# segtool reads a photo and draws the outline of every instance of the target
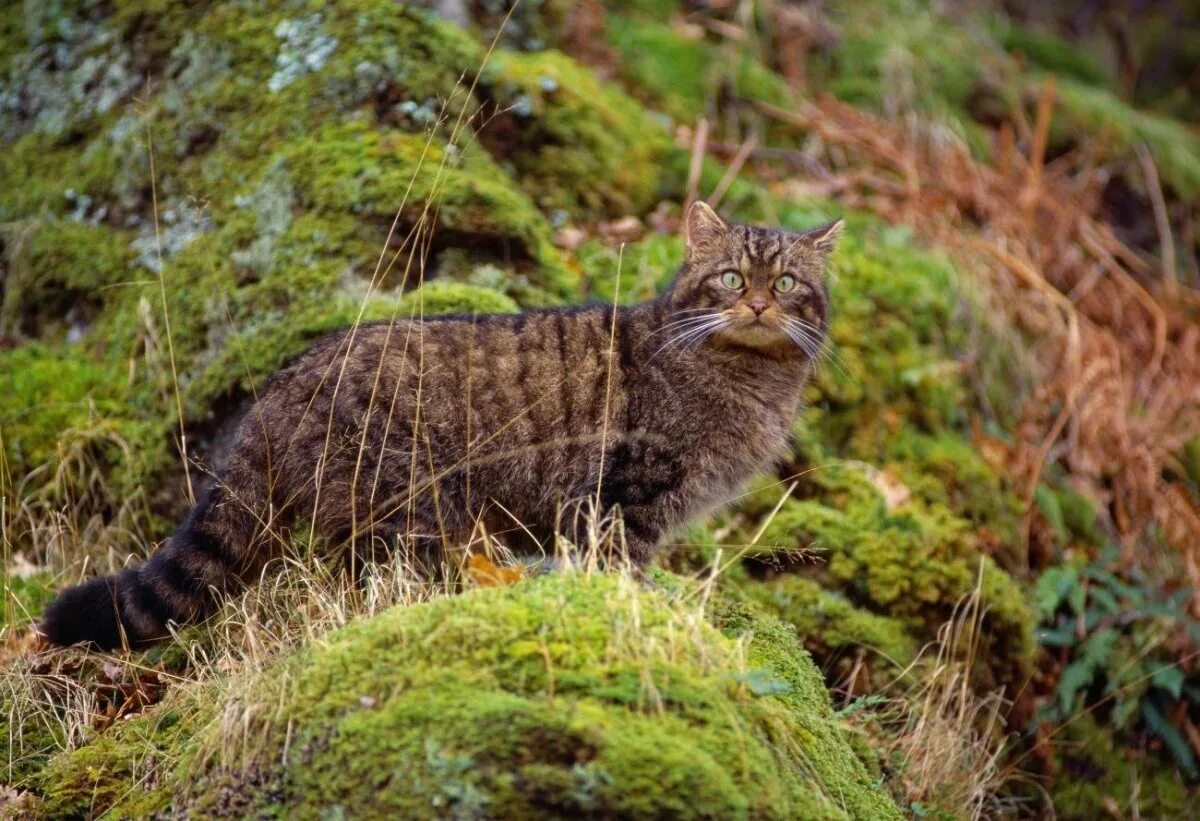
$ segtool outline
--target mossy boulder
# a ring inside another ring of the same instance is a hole
[[[597,79],[594,73],[556,50],[533,54],[499,53],[485,74],[488,89],[502,108],[502,120],[481,129],[481,139],[493,145],[498,155],[507,157],[521,185],[543,209],[582,210],[615,216],[641,212],[653,203],[661,173],[661,160],[671,145],[666,128],[620,90]]]
[[[510,297],[494,289],[465,283],[435,280],[404,296],[400,301],[399,316],[419,316],[443,314],[467,314],[513,313],[520,310],[518,304]]]
[[[623,576],[564,573],[390,611],[337,632],[265,675],[218,711],[247,730],[244,748],[215,752],[223,742],[214,738],[199,778],[180,785],[177,809],[315,817],[331,812],[418,817],[495,817],[864,818],[900,817],[848,745],[815,666],[782,623],[741,613],[722,613],[715,628],[693,603],[646,590]]]

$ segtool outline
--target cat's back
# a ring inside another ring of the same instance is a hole
[[[619,408],[621,384],[637,345],[629,329],[629,313],[601,305],[527,311],[515,314],[454,315],[420,319],[405,318],[356,326],[321,337],[303,356],[277,374],[266,391],[273,403],[333,404],[360,413],[386,406],[393,415],[411,415],[417,406],[424,409],[425,422],[433,428],[471,425],[473,440],[480,432],[509,440],[553,433],[585,432]]]

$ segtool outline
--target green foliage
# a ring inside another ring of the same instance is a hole
[[[0,334],[16,335],[31,332],[44,337],[51,335],[47,326],[56,326],[54,336],[65,337],[70,322],[82,324],[104,304],[107,288],[118,284],[128,273],[133,254],[127,237],[120,233],[72,220],[50,220],[42,222],[19,223],[0,230],[0,248],[6,248],[4,267],[8,270],[0,300]]]
[[[852,671],[857,664],[865,661],[873,682],[882,687],[915,659],[920,648],[911,630],[902,620],[884,617],[854,605],[846,596],[821,586],[816,580],[788,572],[760,582],[746,578],[725,580],[723,590],[730,596],[778,618],[795,629],[797,638],[821,661],[828,677],[836,679]]]
[[[658,233],[651,233],[636,241],[616,246],[591,238],[575,251],[575,257],[583,271],[584,291],[587,296],[610,304],[614,297],[614,289],[619,288],[620,303],[629,304],[651,299],[664,290],[683,261],[684,245],[682,237]]]
[[[1074,716],[1056,740],[1062,765],[1072,777],[1058,779],[1053,786],[1052,798],[1058,817],[1084,819],[1097,818],[1117,812],[1124,817],[1167,818],[1185,818],[1192,815],[1194,795],[1178,772],[1161,765],[1153,754],[1146,756],[1131,755],[1112,742],[1111,730],[1092,714],[1082,713]]]
[[[1073,141],[1080,132],[1093,136],[1103,145],[1107,156],[1131,158],[1136,145],[1144,144],[1152,155],[1162,182],[1183,199],[1192,200],[1200,196],[1200,137],[1181,122],[1135,109],[1109,91],[1066,78],[1059,78],[1056,85],[1056,96],[1059,102],[1058,113],[1052,127],[1052,138],[1060,144]]]
[[[1069,658],[1059,675],[1055,701],[1042,708],[1041,720],[1064,722],[1084,711],[1103,709],[1115,733],[1131,733],[1140,722],[1145,729],[1159,738],[1182,772],[1192,780],[1200,776],[1194,753],[1179,727],[1166,718],[1168,712],[1200,706],[1200,681],[1195,681],[1173,647],[1181,641],[1200,641],[1200,623],[1187,613],[1185,604],[1190,591],[1159,598],[1152,589],[1108,570],[1117,565],[1119,548],[1112,547],[1091,563],[1079,560],[1046,569],[1034,585],[1034,602],[1043,627],[1037,632],[1040,643]]]
[[[956,604],[979,586],[986,615],[974,672],[984,681],[1023,682],[1030,673],[1033,653],[1032,620],[1018,585],[981,552],[977,537],[968,524],[942,505],[915,498],[891,509],[872,480],[876,475],[858,462],[831,462],[806,475],[800,500],[787,499],[764,530],[755,551],[761,559],[784,558],[802,548],[816,551],[820,561],[812,566],[814,575],[834,580],[852,602],[880,616],[878,630],[894,618],[917,634],[931,637],[938,626],[953,617]],[[778,486],[755,493],[742,507],[745,512],[759,515],[772,508],[781,493]],[[904,648],[891,625],[889,646]],[[845,631],[850,614],[845,613],[834,625]],[[740,541],[748,542],[753,535],[742,531]],[[912,658],[898,657],[900,664]]]

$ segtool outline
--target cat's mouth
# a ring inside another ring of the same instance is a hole
[[[738,317],[719,333],[728,341],[742,346],[754,348],[775,348],[783,344],[790,344],[788,336],[781,323],[777,318],[765,314],[756,316]]]
[[[795,351],[815,360],[821,344],[819,331],[808,323],[776,311],[769,310],[759,314],[738,312],[718,334],[727,342],[749,348],[778,351],[783,348]]]

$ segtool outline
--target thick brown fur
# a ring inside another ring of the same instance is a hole
[[[602,513],[621,512],[627,557],[644,567],[663,538],[691,518],[729,499],[743,483],[777,459],[786,448],[805,382],[824,341],[829,304],[822,271],[842,225],[839,221],[803,234],[726,223],[702,203],[688,213],[688,257],[669,290],[655,301],[628,308],[604,306],[392,322],[358,327],[328,336],[271,381],[246,416],[218,482],[168,541],[143,565],[64,591],[45,613],[41,630],[56,644],[87,642],[107,648],[158,640],[171,623],[191,623],[209,614],[222,599],[257,578],[291,524],[299,519],[331,542],[353,545],[358,553],[378,555],[401,544],[429,553],[467,539],[481,522],[495,530],[523,529],[543,540],[572,526],[571,506],[596,501]]]

